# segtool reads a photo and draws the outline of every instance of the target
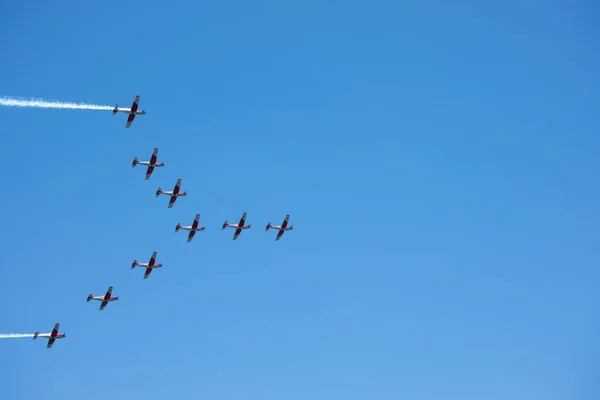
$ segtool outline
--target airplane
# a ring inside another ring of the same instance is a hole
[[[191,226],[183,226],[179,223],[176,224],[175,231],[177,232],[181,229],[190,231],[188,236],[187,243],[191,242],[194,236],[197,231],[202,231],[206,229],[206,227],[202,226],[198,227],[200,216],[200,214],[196,214],[195,218]]]
[[[118,112],[122,112],[128,114],[127,125],[126,123],[126,128],[130,128],[131,125],[136,115],[145,115],[146,113],[144,110],[140,111],[138,111],[139,102],[140,96],[138,95],[137,94],[132,105],[131,109],[120,109],[118,108],[118,104],[116,104],[114,109],[113,111],[113,115],[114,115]]]
[[[222,229],[223,230],[227,227],[236,228],[234,235],[232,240],[236,240],[242,231],[243,229],[247,229],[251,228],[251,224],[245,225],[245,221],[247,213],[245,212],[244,212],[238,224],[229,224],[226,220],[223,224]]]
[[[156,197],[159,197],[160,194],[168,195],[171,196],[169,203],[168,208],[172,208],[173,205],[178,197],[187,195],[186,191],[180,192],[181,180],[182,179],[178,179],[174,188],[173,191],[164,191],[159,187],[156,192]]]
[[[40,332],[36,330],[33,337],[33,340],[35,340],[39,337],[43,338],[47,338],[48,340],[47,349],[51,348],[54,343],[56,339],[61,339],[66,337],[66,333],[59,334],[58,332],[59,328],[59,323],[56,323],[52,332],[50,333],[41,334]]]
[[[132,168],[139,164],[140,165],[147,166],[147,170],[145,178],[145,180],[148,180],[151,176],[153,172],[155,167],[163,167],[165,164],[161,162],[157,162],[158,148],[154,148],[153,154],[152,155],[150,159],[150,161],[139,161],[137,157],[134,157],[134,159],[132,163]]]
[[[155,251],[152,255],[148,263],[140,263],[135,260],[133,261],[131,269],[132,268],[133,270],[136,266],[145,267],[146,269],[144,276],[144,279],[147,279],[150,274],[154,268],[159,268],[163,266],[163,264],[159,263],[155,263],[156,258],[157,256],[157,252]]]
[[[107,291],[105,295],[101,296],[93,296],[91,292],[87,298],[87,303],[91,300],[97,300],[102,302],[100,306],[99,310],[103,310],[105,307],[109,302],[118,300],[120,298],[117,296],[112,296],[112,292],[113,288],[114,287],[110,286]]]
[[[278,241],[286,230],[293,230],[293,226],[289,225],[291,226],[287,227],[290,216],[291,215],[287,214],[281,226],[275,226],[270,223],[272,222],[268,222],[265,231],[267,231],[270,229],[277,229],[278,233],[274,241]]]

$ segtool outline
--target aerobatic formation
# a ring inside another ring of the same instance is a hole
[[[5,99],[3,105],[29,107],[62,108],[98,110],[108,110],[111,106],[54,102],[48,102],[41,100],[29,101],[21,100]],[[14,338],[23,337],[44,338],[48,340],[47,349],[51,348],[56,340],[66,338],[66,333],[59,333],[59,325],[58,321],[50,333],[41,333],[36,330],[34,334],[0,334],[0,338]],[[132,162],[132,169],[139,165],[146,167],[145,180],[149,180],[156,168],[164,167],[166,163],[158,162],[158,148],[154,148],[149,161],[140,161],[136,155]],[[117,104],[112,111],[114,115],[121,111],[128,115],[125,127],[130,128],[136,116],[147,114],[144,110],[138,111],[140,96],[137,94],[130,109],[120,109]],[[151,273],[153,269],[161,268],[164,264],[156,262],[158,252],[154,251],[147,262],[140,262],[135,258],[130,266],[133,271],[137,266],[145,269],[143,279],[147,279]],[[183,225],[178,221],[175,227],[175,233],[181,230],[188,231],[187,243],[191,242],[197,232],[205,231],[206,227],[200,225],[200,214],[197,213],[191,225]],[[158,187],[156,197],[163,195],[169,196],[168,208],[172,208],[178,197],[187,196],[187,191],[181,191],[182,178],[178,178],[172,191],[165,191]],[[229,228],[234,229],[232,240],[237,240],[243,230],[251,229],[251,224],[246,224],[247,212],[243,212],[238,223],[230,224],[226,219],[222,226],[222,230]],[[119,296],[112,296],[113,286],[109,286],[104,295],[95,296],[91,293],[88,294],[86,301],[96,300],[100,302],[99,311],[104,310],[109,303],[119,300]],[[273,225],[269,221],[266,226],[265,231],[272,229],[278,231],[274,241],[279,241],[285,232],[293,229],[292,225],[288,226],[290,215],[286,214],[281,225]]]

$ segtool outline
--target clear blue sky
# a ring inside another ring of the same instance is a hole
[[[0,333],[49,332],[57,321],[68,337],[47,351],[44,340],[0,339],[1,399],[129,399],[360,400],[367,399],[554,400],[599,398],[598,242],[600,218],[598,111],[600,107],[598,6],[595,2],[539,1],[339,1],[117,2],[43,1],[5,2],[0,18],[0,94],[129,107],[136,93],[147,113],[125,130],[126,115],[111,116],[111,112],[0,108],[3,192],[0,201],[1,282]],[[145,182],[143,168],[131,169],[133,156],[146,161],[155,146],[166,165]],[[158,185],[169,191],[178,177],[188,194],[168,210],[168,197],[154,197]],[[143,269],[130,270],[134,258],[145,262],[155,250],[164,267],[143,281]],[[190,224],[197,212],[206,228],[188,245],[185,232],[174,233],[175,223]],[[87,293],[102,295],[110,284],[121,300],[98,312],[99,303],[85,303]],[[275,243],[275,232],[264,233],[266,222],[279,223],[288,212],[295,229]],[[236,222],[245,210],[252,228],[232,242],[233,230],[221,231],[222,221]]]

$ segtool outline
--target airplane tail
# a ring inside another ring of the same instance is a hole
[[[116,104],[114,109],[113,111],[113,115],[115,115],[118,111],[118,104]]]
[[[179,231],[181,227],[180,223],[177,223],[176,228],[175,226],[175,231],[177,232]]]
[[[162,192],[161,188],[159,187],[156,192],[156,197],[160,197],[159,196]]]
[[[33,340],[37,339],[38,336],[40,332],[37,330],[36,330],[33,337]]]
[[[134,260],[132,264],[132,267],[130,268],[134,269],[138,264],[137,260]]]
[[[136,166],[139,162],[137,157],[134,157],[132,164],[132,168]]]
[[[87,298],[87,302],[89,302],[93,297],[94,296],[90,293]]]
[[[267,222],[269,223],[266,225],[265,231],[267,231],[272,227],[271,222]]]
[[[228,222],[226,220],[223,224],[222,229],[223,230],[228,226]]]

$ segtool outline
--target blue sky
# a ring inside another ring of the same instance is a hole
[[[0,340],[2,398],[88,399],[333,399],[597,399],[600,395],[597,303],[599,211],[597,118],[599,106],[598,5],[592,2],[481,1],[254,1],[204,2],[7,2],[0,17],[0,95],[127,106],[138,93],[146,113],[125,130],[126,115],[100,111],[0,108],[0,144],[3,154],[3,194],[0,198],[3,300],[0,304],[0,333],[49,332],[57,321],[68,337],[47,351],[44,340],[18,339]],[[133,156],[146,161],[155,146],[166,165],[145,182],[143,168],[131,169]],[[168,210],[168,197],[154,198],[157,186],[170,190],[178,177],[188,194]],[[164,266],[143,281],[143,269],[130,270],[133,258],[145,262],[155,250]],[[98,303],[85,303],[88,292],[100,296],[110,284],[121,300],[98,312]],[[188,245],[185,232],[174,233],[175,223],[190,224],[197,212],[206,228]],[[252,228],[232,242],[233,230],[220,231],[224,219],[234,223],[245,210]],[[264,233],[266,222],[279,223],[288,212],[295,229],[275,243],[275,232]]]

